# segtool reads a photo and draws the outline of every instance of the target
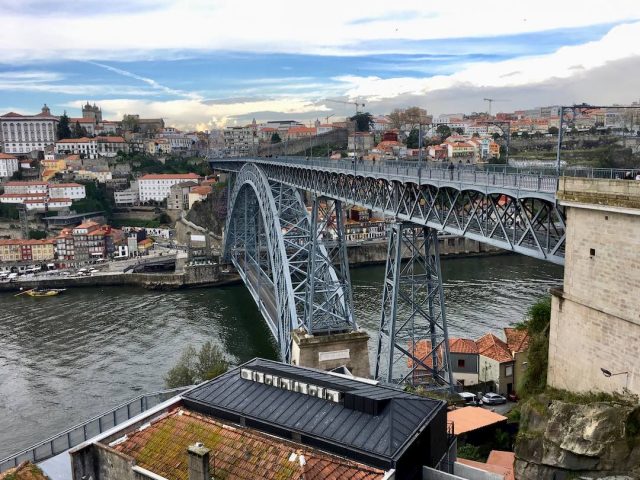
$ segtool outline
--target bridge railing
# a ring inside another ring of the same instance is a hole
[[[124,422],[185,391],[191,387],[183,387],[175,389],[156,392],[139,396],[108,411],[98,415],[80,424],[76,425],[34,445],[0,460],[0,472],[4,471],[17,466],[24,461],[29,461],[36,463],[44,461],[68,450],[91,438],[96,436]]]
[[[289,157],[248,157],[253,160],[322,169],[328,171],[343,172],[347,171],[356,175],[364,173],[369,173],[387,176],[391,175],[411,181],[421,182],[426,180],[449,181],[467,184],[480,185],[552,193],[556,191],[557,185],[557,176],[528,171],[515,172],[483,169],[474,165],[464,164],[429,163],[384,161],[375,162],[366,160],[342,159],[336,160],[314,157]],[[249,158],[216,159],[212,161],[245,161]]]

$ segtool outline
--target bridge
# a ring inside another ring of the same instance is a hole
[[[230,173],[229,209],[225,234],[225,255],[240,273],[277,341],[283,361],[296,361],[292,333],[300,330],[307,336],[328,337],[359,330],[352,312],[351,290],[344,235],[344,204],[356,205],[382,213],[395,220],[391,226],[376,357],[375,377],[390,383],[428,383],[430,388],[447,388],[451,386],[446,317],[436,232],[444,231],[557,264],[564,264],[565,212],[556,202],[557,176],[499,169],[479,169],[474,166],[443,167],[411,162],[378,162],[295,157],[258,158],[223,158],[210,161],[213,169]],[[428,339],[428,355],[416,356],[416,341]],[[305,207],[304,192],[310,197],[311,213]]]

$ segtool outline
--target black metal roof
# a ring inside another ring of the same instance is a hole
[[[445,402],[410,394],[397,389],[344,377],[318,370],[299,367],[262,359],[255,359],[185,393],[182,398],[189,408],[213,414],[228,413],[247,420],[274,427],[280,431],[287,431],[347,450],[353,451],[394,462],[400,457],[416,434],[423,430],[440,410],[446,409]],[[246,368],[340,391],[343,399],[339,403],[241,378],[240,370]]]

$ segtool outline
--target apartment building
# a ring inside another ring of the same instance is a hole
[[[46,261],[53,260],[55,256],[55,242],[53,239],[35,240],[11,239],[0,239],[0,262],[40,261]]]
[[[16,156],[11,154],[3,153],[0,152],[0,179],[4,178],[8,178],[12,176],[19,169],[18,164],[18,160]]]
[[[74,200],[82,199],[86,197],[86,193],[85,186],[77,183],[50,183],[48,191],[49,196],[55,198],[65,198],[69,199]]]
[[[252,125],[242,126],[227,127],[224,131],[224,139],[225,149],[228,155],[233,156],[242,156],[247,155],[256,151],[259,143],[259,138],[256,127]]]
[[[56,142],[54,151],[58,154],[78,154],[85,158],[94,159],[100,157],[115,157],[119,151],[128,151],[127,144],[124,138],[115,136],[103,136],[90,138],[86,137],[65,139]]]
[[[62,230],[59,236],[55,239],[57,255],[58,260],[86,261],[107,258],[114,253],[116,245],[122,243],[124,238],[122,231],[115,229],[108,225],[102,225],[96,222],[91,221],[87,221],[72,229],[68,228]]]

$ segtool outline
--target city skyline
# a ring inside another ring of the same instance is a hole
[[[493,112],[561,103],[628,103],[639,99],[634,80],[640,71],[640,48],[634,40],[640,32],[640,8],[631,1],[619,1],[615,9],[594,2],[580,3],[580,8],[543,1],[533,10],[518,6],[507,11],[496,2],[488,2],[480,9],[462,1],[456,10],[409,1],[393,11],[383,2],[368,2],[366,12],[361,5],[344,5],[329,1],[308,12],[303,5],[283,7],[250,2],[242,12],[227,2],[184,1],[86,2],[82,10],[61,5],[52,10],[44,0],[31,0],[22,2],[0,2],[0,14],[9,21],[0,36],[4,54],[0,62],[0,112],[36,113],[45,101],[56,114],[78,111],[87,100],[101,105],[105,118],[120,119],[125,112],[164,118],[169,126],[204,129],[270,119],[295,118],[305,121],[352,114],[353,107],[327,102],[327,98],[360,99],[373,114],[386,113],[396,107],[420,106],[432,113],[487,111],[485,97],[500,99],[493,106]],[[24,36],[24,24],[30,25],[29,35]]]

